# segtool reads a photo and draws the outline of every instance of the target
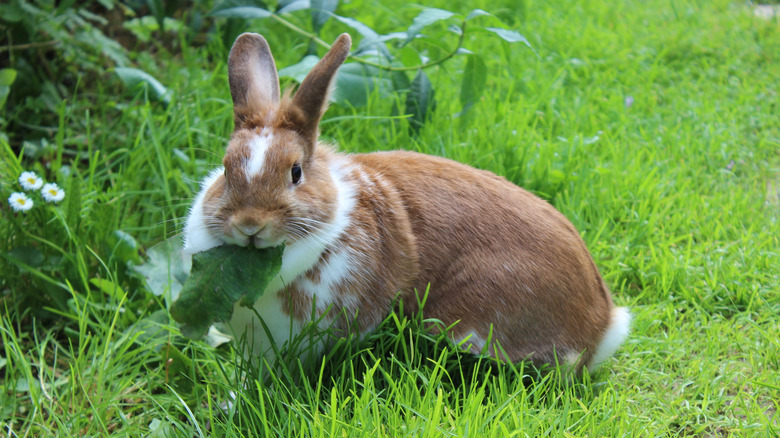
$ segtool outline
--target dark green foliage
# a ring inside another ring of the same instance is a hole
[[[429,111],[432,111],[434,107],[434,94],[432,85],[424,70],[419,70],[412,81],[406,97],[406,112],[409,116],[409,120],[410,128],[415,132],[421,128],[427,119]]]
[[[31,134],[36,133],[39,138],[42,134],[32,126],[52,126],[57,121],[57,107],[63,99],[67,99],[78,83],[95,81],[108,65],[124,66],[129,62],[127,51],[116,41],[108,37],[102,30],[109,21],[102,15],[114,6],[114,0],[105,0],[93,5],[92,2],[57,2],[45,0],[11,0],[0,4],[0,68],[8,67],[18,72],[18,79],[12,85],[4,117],[0,119],[0,130],[10,123],[9,132],[16,141],[31,140]]]
[[[475,104],[482,95],[486,84],[487,76],[487,70],[483,58],[479,55],[473,54],[468,56],[467,62],[464,71],[460,97],[460,102],[463,108],[464,113]]]

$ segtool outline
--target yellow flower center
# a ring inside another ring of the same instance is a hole
[[[17,202],[21,205],[25,205],[26,203],[26,199],[22,198],[19,198]]]

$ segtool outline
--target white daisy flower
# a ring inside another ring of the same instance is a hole
[[[24,171],[19,178],[19,182],[25,190],[35,190],[39,189],[43,185],[43,181],[38,175],[33,172],[29,171]]]
[[[44,199],[48,202],[58,202],[65,198],[65,191],[59,187],[54,183],[47,183],[42,187],[41,193]]]
[[[33,207],[33,201],[29,198],[23,193],[19,192],[14,192],[8,199],[8,201],[13,210],[17,212],[25,212],[29,210]]]

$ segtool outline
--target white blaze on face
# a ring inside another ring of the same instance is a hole
[[[266,153],[272,142],[273,134],[269,128],[264,128],[259,135],[253,138],[248,145],[250,152],[249,158],[245,163],[245,173],[248,183],[256,175],[261,174],[265,161]]]

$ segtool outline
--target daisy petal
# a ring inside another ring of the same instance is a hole
[[[56,183],[48,183],[43,186],[41,191],[42,197],[48,202],[59,202],[63,200],[65,195],[65,191],[59,187]]]
[[[31,199],[27,197],[24,193],[19,192],[15,192],[7,199],[12,209],[17,212],[26,212],[32,208],[34,203]]]
[[[38,175],[33,172],[29,171],[24,171],[19,178],[19,182],[22,187],[26,190],[35,190],[39,189],[43,185],[43,181]]]

